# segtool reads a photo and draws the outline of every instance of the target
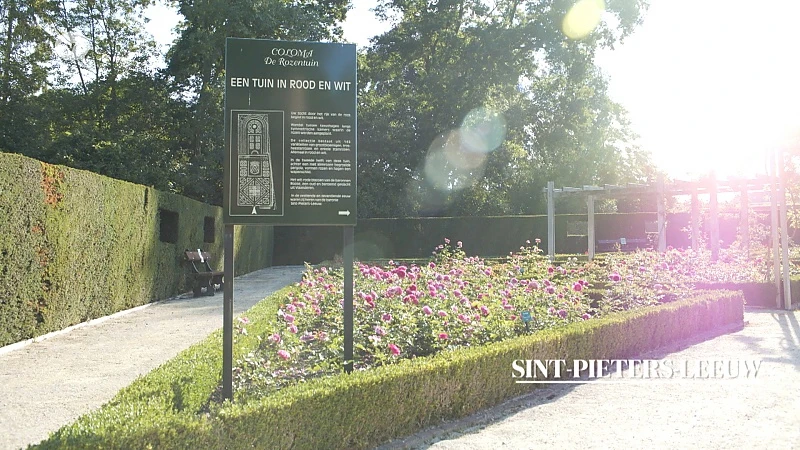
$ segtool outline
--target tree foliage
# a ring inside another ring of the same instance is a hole
[[[210,0],[206,1],[178,0],[178,8],[184,18],[178,39],[168,53],[168,72],[186,99],[190,117],[183,128],[189,148],[189,162],[186,167],[186,177],[194,179],[209,180],[205,184],[187,185],[186,194],[213,203],[221,203],[222,183],[223,133],[224,55],[226,37],[257,38],[269,39],[327,41],[342,37],[340,24],[345,18],[348,0],[318,0],[304,1],[274,0]]]
[[[594,62],[596,50],[619,42],[639,23],[646,5],[643,0],[607,0],[609,18],[583,40],[567,39],[560,25],[573,0],[382,0],[375,11],[394,25],[359,54],[359,215],[370,217],[422,215],[478,215],[541,212],[542,188],[548,179],[560,184],[610,183],[644,179],[652,169],[647,155],[636,147],[622,108],[609,99],[607,81]],[[326,41],[340,41],[349,1],[339,0],[0,0],[2,69],[0,83],[0,149],[156,187],[213,203],[220,203],[222,189],[224,62],[225,37]],[[165,69],[155,69],[159,56],[152,38],[144,32],[143,9],[158,1],[176,6],[183,17],[176,40],[165,56]]]
[[[541,189],[548,180],[585,184],[620,181],[642,177],[650,166],[645,155],[633,145],[623,109],[608,98],[606,81],[594,64],[594,54],[601,45],[610,46],[630,32],[640,19],[644,3],[633,0],[608,3],[620,26],[614,29],[604,25],[582,41],[569,40],[561,31],[560,23],[572,2],[558,1],[385,0],[378,7],[379,14],[397,21],[393,28],[375,40],[362,58],[359,127],[360,213],[369,216],[436,215],[524,213],[541,210]],[[485,133],[505,132],[501,145],[475,149]],[[470,119],[479,123],[475,126],[464,125]]]
[[[49,0],[0,0],[0,148],[20,148],[26,145],[25,135],[31,132],[31,116],[28,99],[45,88],[52,58],[53,40],[46,30],[47,25],[52,19],[56,4]]]

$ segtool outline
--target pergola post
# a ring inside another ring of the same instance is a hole
[[[663,177],[659,177],[657,187],[658,191],[657,200],[657,209],[658,231],[658,250],[661,254],[666,251],[666,222],[665,203],[664,182]]]
[[[691,246],[694,251],[699,251],[699,212],[700,208],[697,190],[698,189],[694,188],[691,195]]]
[[[775,164],[776,164],[774,152],[770,152],[768,165],[770,180],[771,227],[773,266],[773,275],[776,292],[776,307],[781,308],[781,293],[780,295],[781,287],[780,253],[778,214],[778,208],[777,204],[778,198],[778,184]]]
[[[719,256],[719,218],[717,192],[717,183],[715,174],[712,172],[710,179],[710,187],[709,191],[710,197],[709,203],[710,207],[710,240],[712,261],[717,261]]]
[[[742,243],[742,247],[748,259],[750,255],[750,242],[749,219],[749,208],[748,189],[746,184],[744,184],[741,189],[740,198],[740,236]]]
[[[554,200],[554,182],[550,180],[547,184],[547,214],[548,234],[547,238],[548,254],[551,260],[554,258],[555,252],[555,223]]]
[[[589,261],[592,261],[595,255],[595,238],[594,195],[587,195],[587,227],[588,253],[588,257]]]
[[[787,310],[791,310],[791,292],[790,265],[788,253],[788,225],[786,197],[786,191],[783,154],[779,150],[777,161],[779,190],[780,206],[780,225],[781,237],[782,255],[784,296],[783,301],[783,307]]]

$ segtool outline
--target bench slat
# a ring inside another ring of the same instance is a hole
[[[205,287],[207,295],[215,295],[215,285],[219,285],[223,284],[224,272],[213,270],[210,265],[211,254],[199,249],[193,251],[187,249],[184,253],[185,259],[191,271],[188,275],[192,277],[193,281],[193,292],[195,296],[200,295]]]

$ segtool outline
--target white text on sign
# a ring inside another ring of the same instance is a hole
[[[283,79],[261,78],[230,77],[230,87],[239,88],[279,89],[325,90],[342,91],[350,91],[353,83],[349,81],[327,81]]]

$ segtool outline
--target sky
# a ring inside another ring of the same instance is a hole
[[[625,107],[640,146],[651,153],[655,164],[674,178],[694,179],[713,171],[721,178],[765,174],[767,151],[800,144],[800,2],[793,0],[652,0],[642,25],[619,46],[598,52],[597,62],[609,79],[609,93],[612,99]],[[356,0],[344,26],[346,40],[366,47],[370,38],[388,28],[369,12],[375,0]],[[176,12],[163,6],[150,10],[149,30],[165,47],[175,37],[167,32],[173,29],[179,18]]]
[[[786,146],[794,134],[796,145],[800,145],[800,37],[800,3],[793,0],[761,0],[754,2],[739,0],[653,0],[641,27],[618,48],[598,54],[598,63],[610,77],[610,96],[628,110],[633,129],[640,135],[640,145],[651,152],[656,163],[670,174],[690,179],[714,169],[719,176],[753,175],[765,173],[766,151]]]

